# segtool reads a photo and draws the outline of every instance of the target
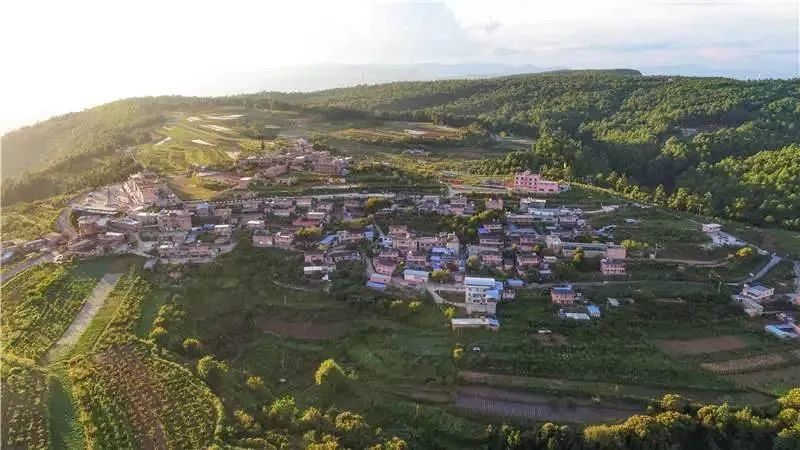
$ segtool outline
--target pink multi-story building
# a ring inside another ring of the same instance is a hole
[[[382,258],[375,258],[374,263],[375,272],[384,275],[392,275],[398,265],[396,261],[392,259]]]
[[[601,271],[603,275],[608,276],[617,276],[626,274],[626,266],[624,260],[616,260],[608,258],[601,259]]]
[[[551,181],[543,179],[540,175],[529,171],[526,171],[521,173],[517,173],[514,177],[513,189],[532,193],[543,194],[555,194],[559,192],[559,186],[558,182]]]
[[[626,259],[626,248],[620,245],[608,244],[605,255],[607,259],[618,260],[622,260]]]
[[[556,304],[563,305],[573,304],[578,295],[571,285],[563,285],[561,286],[554,286],[551,290],[551,297],[552,303]]]

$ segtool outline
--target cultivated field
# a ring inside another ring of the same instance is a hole
[[[656,342],[659,349],[668,353],[676,355],[694,355],[724,351],[739,350],[747,347],[747,343],[742,339],[736,336],[724,336],[684,340],[661,340]]]

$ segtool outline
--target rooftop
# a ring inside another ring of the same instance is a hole
[[[468,277],[464,277],[464,284],[473,286],[494,287],[495,285],[495,278]]]

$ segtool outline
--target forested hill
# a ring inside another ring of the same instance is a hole
[[[759,224],[773,224],[800,229],[800,171],[796,143],[800,143],[800,79],[784,80],[743,81],[721,78],[642,76],[630,71],[572,71],[476,80],[394,83],[297,94],[264,93],[249,97],[255,102],[265,98],[321,112],[335,119],[363,115],[414,120],[428,119],[457,126],[475,122],[496,133],[514,133],[538,138],[531,151],[510,153],[504,158],[488,160],[475,169],[482,174],[502,174],[529,167],[564,179],[581,179],[614,188],[623,187],[634,197],[649,201],[658,194],[657,200],[683,209],[722,215]],[[771,176],[775,166],[783,168],[780,177]],[[671,192],[675,198],[660,199]],[[763,164],[774,156],[774,164]]]
[[[139,142],[166,119],[166,113],[196,106],[209,107],[225,105],[271,109],[290,108],[324,116],[331,121],[364,118],[426,120],[458,126],[474,123],[496,134],[509,133],[537,138],[532,148],[478,163],[473,171],[489,175],[504,174],[526,168],[543,171],[550,176],[585,181],[623,190],[633,198],[659,201],[696,212],[705,212],[758,223],[800,229],[800,178],[796,143],[800,143],[800,79],[749,81],[715,78],[644,76],[635,71],[622,69],[607,71],[566,71],[483,79],[392,83],[301,93],[265,92],[234,97],[197,99],[166,97],[126,100],[46,121],[5,135],[2,143],[4,204],[35,199],[118,178],[131,169],[129,160],[120,159],[114,150]],[[777,178],[770,175],[776,166],[785,168]],[[24,176],[20,172],[24,168],[35,172]],[[773,154],[779,163],[771,163]]]

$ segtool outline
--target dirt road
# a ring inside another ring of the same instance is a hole
[[[107,298],[122,275],[121,273],[107,273],[99,280],[93,290],[89,295],[85,303],[73,321],[64,333],[49,350],[42,359],[46,364],[65,356],[70,349],[77,341],[81,335],[86,329],[105,302]]]

